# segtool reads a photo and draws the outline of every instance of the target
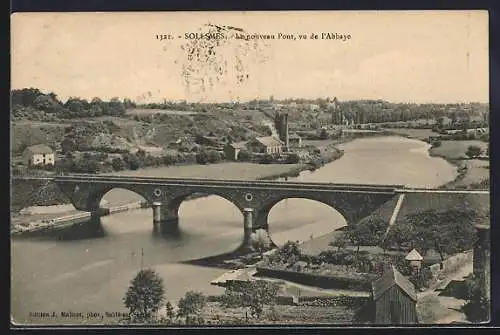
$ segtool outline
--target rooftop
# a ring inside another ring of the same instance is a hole
[[[377,300],[382,294],[395,285],[401,288],[412,300],[417,301],[417,296],[414,285],[405,277],[392,265],[381,277],[372,283],[372,287],[373,299]]]
[[[423,258],[420,254],[416,249],[412,249],[409,253],[405,258],[406,260],[411,261],[422,261],[423,259]]]
[[[284,144],[281,140],[277,138],[272,136],[267,136],[269,137],[256,137],[255,140],[267,147],[279,146],[283,146]]]
[[[244,141],[239,141],[241,142],[237,142],[229,143],[228,145],[236,149],[242,149],[246,148],[246,142]]]
[[[47,154],[54,153],[54,150],[48,146],[44,144],[37,144],[39,145],[35,145],[27,147],[26,150],[27,151],[31,152],[33,154]]]

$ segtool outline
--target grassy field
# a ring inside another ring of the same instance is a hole
[[[486,142],[475,140],[466,140],[462,141],[442,141],[441,146],[429,149],[432,156],[438,156],[450,161],[454,161],[461,171],[456,180],[448,184],[447,187],[454,188],[460,188],[467,187],[472,184],[476,184],[488,179],[490,174],[489,167],[489,161],[486,160],[470,159],[465,154],[469,146],[473,145],[481,147],[485,151],[488,145]],[[466,170],[462,168],[466,166]]]
[[[410,136],[410,137],[422,140],[426,139],[430,136],[436,136],[440,134],[434,132],[430,129],[418,129],[398,128],[391,128],[385,130],[389,131],[406,136]]]
[[[252,180],[272,176],[276,176],[301,169],[305,165],[301,164],[263,164],[245,163],[227,162],[218,164],[202,165],[170,166],[169,167],[147,168],[133,171],[129,170],[125,171],[108,173],[112,175],[132,176],[161,177],[186,178],[232,179],[245,179]]]
[[[159,114],[180,115],[191,115],[198,114],[197,112],[193,111],[181,111],[175,110],[153,109],[147,109],[135,108],[133,109],[128,109],[126,112],[127,115],[150,115]]]
[[[454,184],[459,187],[479,183],[485,179],[489,179],[490,175],[489,162],[482,160],[477,160],[473,159],[475,160],[470,160],[462,161],[463,164],[467,166],[467,171],[462,179],[459,180]]]
[[[487,147],[487,143],[482,141],[474,140],[465,140],[463,141],[442,141],[441,146],[430,149],[431,155],[435,156],[439,156],[449,160],[460,159],[467,158],[466,153],[468,147],[472,145],[481,147],[484,151]]]

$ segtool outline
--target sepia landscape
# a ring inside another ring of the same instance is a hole
[[[443,12],[133,13],[38,13],[12,15],[11,164],[11,318],[13,325],[157,325],[173,327],[184,325],[378,325],[475,324],[488,322],[490,314],[490,177],[487,12]],[[386,34],[384,42],[373,42],[373,33]]]

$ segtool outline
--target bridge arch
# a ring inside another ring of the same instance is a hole
[[[320,198],[298,195],[275,198],[268,202],[258,210],[256,217],[256,226],[267,230],[274,244],[279,245],[283,244],[288,240],[298,240],[305,241],[309,240],[311,236],[315,238],[331,232],[343,227],[349,224],[349,215],[340,207],[335,206],[330,202]],[[315,231],[311,231],[304,229],[304,225],[309,226]],[[286,226],[286,233],[281,231],[280,227]],[[294,222],[290,225],[289,220]]]
[[[189,191],[176,196],[168,202],[168,206],[171,211],[175,213],[179,213],[180,206],[186,201],[193,200],[197,198],[203,198],[207,197],[214,196],[221,198],[225,200],[233,205],[241,211],[243,210],[242,206],[238,202],[234,200],[234,198],[222,192],[215,190],[209,192]]]
[[[139,196],[150,205],[154,202],[148,191],[140,187],[136,187],[133,185],[107,185],[105,186],[101,186],[96,188],[88,195],[87,200],[87,207],[89,211],[94,211],[100,207],[104,197],[112,191],[119,190],[125,190],[134,193]],[[130,203],[136,202],[142,200],[138,199],[134,201],[131,199]]]

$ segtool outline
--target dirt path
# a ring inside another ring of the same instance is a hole
[[[444,324],[449,324],[453,322],[462,322],[467,323],[465,315],[460,311],[461,307],[465,304],[465,300],[452,297],[440,296],[440,290],[445,288],[452,280],[464,280],[464,278],[471,274],[473,270],[473,265],[472,260],[465,264],[456,271],[445,278],[428,290],[418,294],[418,303],[417,307],[421,315],[421,323]]]

